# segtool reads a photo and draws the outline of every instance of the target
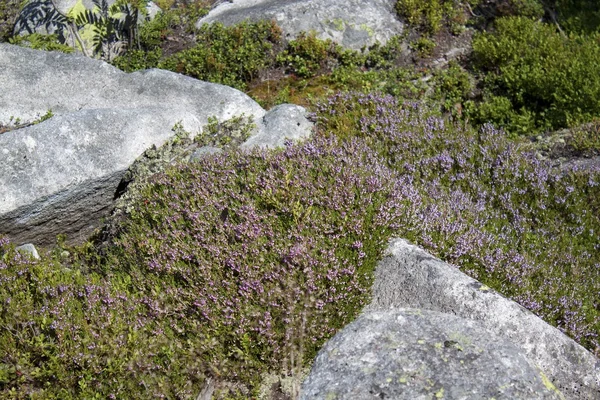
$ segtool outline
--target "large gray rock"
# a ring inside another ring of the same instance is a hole
[[[507,340],[489,332],[476,322],[451,315],[430,311],[414,309],[399,309],[366,313],[344,328],[320,350],[309,376],[303,384],[300,399],[404,399],[408,400],[429,399],[557,399],[564,398],[545,378],[539,369],[522,355],[519,348]]]
[[[0,234],[6,234],[17,244],[30,242],[40,246],[54,243],[56,234],[65,233],[70,242],[80,241],[100,224],[111,208],[124,172],[148,148],[161,145],[174,135],[172,129],[179,121],[187,132],[199,133],[211,117],[223,121],[242,115],[253,118],[256,127],[252,133],[261,137],[283,137],[298,138],[310,135],[311,125],[295,106],[289,118],[297,123],[286,126],[265,123],[273,117],[243,92],[221,85],[208,83],[167,71],[150,70],[127,74],[103,62],[81,56],[37,51],[0,43],[0,124],[7,125],[17,117],[23,122],[33,121],[51,109],[55,116],[43,122],[0,135],[0,188]],[[281,108],[272,116],[280,118]]]
[[[396,0],[236,0],[222,2],[207,15],[199,20],[195,26],[199,27],[207,23],[219,22],[225,25],[232,25],[247,20],[275,20],[283,30],[287,39],[293,39],[302,31],[306,32],[315,31],[319,39],[330,39],[350,49],[359,50],[364,46],[369,46],[378,41],[383,44],[393,36],[403,33],[404,25],[397,16],[394,9]]]
[[[524,355],[542,369],[551,382],[568,398],[577,399],[600,399],[600,361],[577,343],[518,304],[503,297],[499,294],[459,271],[457,267],[445,263],[418,247],[402,239],[396,239],[391,242],[387,251],[387,256],[377,265],[372,302],[366,309],[368,311],[404,307],[427,309],[455,315],[480,322],[488,331],[506,338],[520,348]]]

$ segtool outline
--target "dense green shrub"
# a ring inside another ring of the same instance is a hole
[[[51,35],[44,35],[36,33],[28,35],[10,37],[9,42],[12,44],[39,50],[52,51],[60,51],[66,53],[73,53],[74,49],[70,46],[62,44],[60,42],[55,34]]]
[[[433,81],[434,93],[434,98],[441,102],[442,111],[448,111],[458,115],[462,114],[463,105],[471,95],[474,88],[474,84],[469,73],[456,62],[450,62],[447,69],[440,70],[435,72]]]
[[[520,16],[538,19],[544,16],[544,8],[540,0],[490,0],[492,1],[480,2],[481,10],[487,15],[494,18],[509,16]]]
[[[589,36],[572,34],[567,37],[560,34],[554,26],[519,17],[497,19],[495,32],[478,34],[473,43],[475,65],[486,74],[484,84],[487,104],[473,114],[476,121],[483,122],[490,120],[506,127],[514,133],[524,133],[532,130],[555,129],[572,126],[592,119],[600,115],[600,35]]]
[[[433,35],[439,32],[441,28],[445,25],[452,27],[456,25],[464,25],[466,20],[462,6],[453,0],[398,0],[395,6],[396,10],[401,17],[405,18],[408,24],[419,29],[426,34]],[[473,6],[479,3],[480,0],[469,0],[467,3]]]
[[[156,15],[156,17],[140,26],[139,30],[137,48],[130,49],[123,55],[114,59],[111,63],[117,67],[127,72],[157,67],[159,63],[163,58],[163,53],[162,46],[169,35],[173,35],[176,29],[183,31],[188,31],[192,29],[191,24],[191,11],[186,8],[177,8],[172,10],[166,10]]]
[[[425,37],[421,37],[411,44],[411,48],[421,57],[427,57],[431,56],[437,44],[431,39]]]
[[[244,88],[245,84],[257,76],[258,72],[266,68],[272,63],[281,40],[281,30],[274,22],[268,21],[249,23],[245,22],[231,27],[226,27],[219,23],[204,25],[197,34],[197,43],[193,48],[177,53],[161,62],[159,67],[188,75],[198,79],[220,83],[239,88]]]
[[[600,3],[596,0],[547,0],[547,4],[556,15],[559,23],[568,31],[577,32],[585,32],[590,33],[597,32],[600,27]]]
[[[330,40],[321,40],[317,38],[315,32],[307,34],[302,32],[297,38],[289,42],[288,46],[283,52],[277,55],[277,62],[285,66],[289,72],[293,73],[303,78],[313,77],[318,70],[325,67],[325,63],[330,56],[334,56],[342,50]]]

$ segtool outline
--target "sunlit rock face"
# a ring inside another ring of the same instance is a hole
[[[297,37],[300,32],[315,32],[320,39],[330,39],[347,48],[359,50],[363,47],[372,45],[377,41],[383,44],[387,42],[390,38],[403,32],[405,26],[396,15],[394,10],[395,0],[334,0],[330,1],[304,0],[237,0],[232,2],[226,1],[222,2],[207,15],[199,20],[195,26],[199,27],[207,23],[219,22],[225,25],[232,25],[247,20],[275,20],[282,29],[286,38],[291,39]]]

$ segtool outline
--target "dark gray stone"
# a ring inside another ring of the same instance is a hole
[[[309,376],[302,386],[300,399],[408,399],[562,399],[561,395],[544,377],[540,370],[520,353],[520,349],[507,340],[489,332],[476,322],[451,315],[431,311],[414,309],[385,310],[366,313],[344,328],[321,349],[315,361]]]
[[[520,348],[521,353],[542,369],[548,378],[567,398],[578,399],[600,399],[600,361],[580,345],[524,308],[464,274],[455,266],[445,263],[429,254],[424,250],[402,239],[396,239],[391,242],[388,248],[386,257],[379,263],[375,273],[372,303],[365,309],[371,311],[402,307],[426,309],[456,315],[466,319],[476,320],[490,332],[507,339]]]
[[[232,2],[222,2],[207,15],[199,20],[195,26],[199,27],[206,23],[220,22],[226,25],[231,25],[247,20],[275,20],[281,27],[287,39],[293,39],[302,31],[306,32],[315,31],[319,39],[330,39],[348,48],[359,50],[363,47],[372,45],[377,41],[384,44],[393,36],[402,34],[404,25],[397,16],[394,9],[396,0],[330,0],[326,1],[316,0],[236,0]]]

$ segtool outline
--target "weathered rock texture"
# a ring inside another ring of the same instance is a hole
[[[522,354],[542,369],[551,382],[568,398],[577,399],[600,399],[600,361],[577,343],[518,304],[503,297],[497,293],[459,271],[457,267],[445,263],[429,254],[424,250],[400,238],[391,242],[385,258],[377,265],[372,302],[366,309],[370,311],[403,307],[417,308],[438,311],[477,321],[490,332],[507,339],[521,349]]]
[[[232,25],[247,20],[275,20],[282,28],[287,39],[296,38],[301,31],[307,32],[314,31],[319,39],[330,39],[348,48],[359,50],[364,46],[369,46],[378,41],[383,44],[393,36],[401,34],[405,26],[398,18],[394,10],[395,0],[330,0],[326,1],[316,0],[236,0],[232,2],[225,1],[212,10],[208,15],[200,19],[196,25],[198,27],[206,23],[219,22],[225,25]]]
[[[124,171],[148,148],[161,145],[174,135],[172,129],[179,121],[190,133],[199,133],[210,117],[223,121],[242,114],[253,118],[256,127],[252,134],[261,137],[284,137],[299,138],[310,134],[311,125],[297,107],[292,107],[288,120],[296,122],[284,130],[281,124],[264,123],[281,117],[281,108],[270,114],[242,92],[222,85],[207,83],[167,71],[150,70],[127,74],[103,62],[81,56],[37,51],[0,43],[0,124],[7,125],[17,117],[23,122],[34,121],[51,109],[55,116],[41,123],[0,135],[0,188],[0,234],[7,234],[17,244],[29,242],[39,245],[53,244],[57,234],[65,233],[70,241],[83,240],[110,210]]]
[[[399,309],[366,313],[347,326],[328,342],[319,353],[309,376],[302,386],[301,399],[404,399],[408,400],[425,399],[559,399],[563,398],[536,367],[520,353],[520,349],[507,340],[491,333],[474,321],[432,311],[412,309]]]

